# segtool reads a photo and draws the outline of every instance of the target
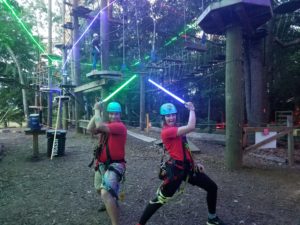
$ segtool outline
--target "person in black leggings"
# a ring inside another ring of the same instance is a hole
[[[138,225],[145,225],[146,223],[157,210],[171,199],[175,192],[179,190],[181,183],[184,181],[197,186],[205,190],[208,193],[206,198],[208,209],[208,218],[207,225],[226,225],[216,214],[217,190],[218,188],[214,181],[209,178],[204,172],[204,167],[198,163],[196,165],[190,153],[188,144],[185,135],[195,129],[196,119],[194,106],[191,102],[187,102],[185,106],[189,111],[189,120],[187,125],[179,127],[176,126],[176,122],[177,108],[171,103],[165,103],[160,108],[160,113],[163,119],[164,126],[161,133],[161,137],[165,148],[170,155],[170,159],[166,162],[164,167],[160,173],[160,178],[164,181],[158,189],[155,198],[148,203],[139,221]]]

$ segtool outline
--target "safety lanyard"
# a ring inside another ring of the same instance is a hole
[[[111,161],[111,159],[108,143],[108,138],[109,138],[107,134],[107,136],[105,145],[106,149],[106,153],[107,159],[105,162],[105,167],[107,168]]]

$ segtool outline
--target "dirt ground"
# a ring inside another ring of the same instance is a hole
[[[68,131],[66,139],[65,157],[56,157],[51,161],[47,156],[47,139],[45,135],[39,137],[40,156],[38,160],[32,160],[32,136],[26,136],[22,130],[10,129],[9,132],[0,133],[0,142],[4,147],[0,154],[0,225],[7,225],[70,225],[110,225],[107,213],[98,211],[102,204],[99,197],[93,189],[93,170],[88,167],[92,154],[92,146],[97,141],[89,136]],[[296,159],[296,165],[290,168],[284,163],[285,154],[277,154],[284,162],[267,160],[256,156],[264,154],[260,151],[244,156],[244,166],[241,170],[230,172],[224,168],[224,146],[201,141],[196,139],[192,142],[201,148],[201,153],[195,153],[194,157],[205,165],[206,172],[219,186],[217,211],[219,216],[230,225],[300,225],[300,157]],[[126,197],[124,201],[120,202],[121,212],[121,225],[135,225],[148,201],[153,197],[160,181],[157,177],[159,163],[161,155],[154,144],[141,141],[128,135],[126,150],[127,168],[125,186]],[[155,214],[147,224],[152,225],[205,225],[207,216],[207,208],[205,202],[205,192],[195,187],[187,185],[183,194],[177,196]],[[150,136],[159,138],[158,133],[151,132]],[[295,150],[298,157],[300,150]],[[138,128],[130,130],[138,132]]]

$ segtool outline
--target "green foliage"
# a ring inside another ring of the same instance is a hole
[[[0,86],[0,116],[2,116],[6,113],[5,120],[14,121],[19,123],[24,119],[24,115],[21,88],[19,78],[17,74],[17,68],[7,49],[10,48],[16,56],[21,68],[22,72],[25,76],[25,85],[27,85],[27,81],[26,76],[31,74],[34,69],[35,63],[37,58],[36,49],[31,43],[24,32],[23,29],[15,18],[11,14],[11,13],[4,4],[0,3],[0,25],[1,29],[0,36],[0,76],[7,78],[16,82],[9,82],[1,81]],[[22,10],[15,1],[11,1],[11,4],[18,16],[22,17]],[[29,30],[31,27],[30,23],[26,23]],[[32,97],[32,92],[28,95]]]

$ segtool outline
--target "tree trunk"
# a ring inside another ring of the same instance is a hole
[[[272,31],[273,28],[276,21],[275,21],[274,17],[267,23],[266,27],[268,35],[266,38],[265,45],[266,45],[265,49],[265,55],[264,74],[265,80],[267,87],[265,88],[268,88],[268,83],[270,87],[270,85],[273,79],[274,67],[273,62],[273,53],[274,43],[273,41],[274,37]],[[270,101],[272,101],[267,93],[266,100],[265,98],[266,104],[266,119],[267,121],[270,117]]]
[[[266,102],[267,94],[266,87],[267,87],[265,78],[264,69],[264,56],[263,52],[264,48],[264,39],[247,39],[245,47],[245,62],[244,66],[245,76],[245,85],[246,107],[247,121],[250,126],[263,126],[267,124],[266,117],[266,113],[267,109]]]
[[[231,170],[240,168],[242,164],[242,133],[243,121],[244,103],[242,87],[243,81],[243,71],[242,60],[241,58],[243,53],[242,42],[242,28],[238,25],[233,25],[227,29],[226,36],[226,58],[227,62],[226,67],[225,93],[226,103],[226,141],[225,160],[225,164],[227,168]]]
[[[11,48],[7,45],[6,46],[6,47],[10,55],[13,59],[16,65],[18,72],[20,83],[23,85],[25,85],[24,80],[23,73],[22,75],[21,68],[15,55]],[[23,106],[25,121],[27,121],[28,117],[28,110],[27,97],[27,93],[26,89],[22,88],[22,94]]]

